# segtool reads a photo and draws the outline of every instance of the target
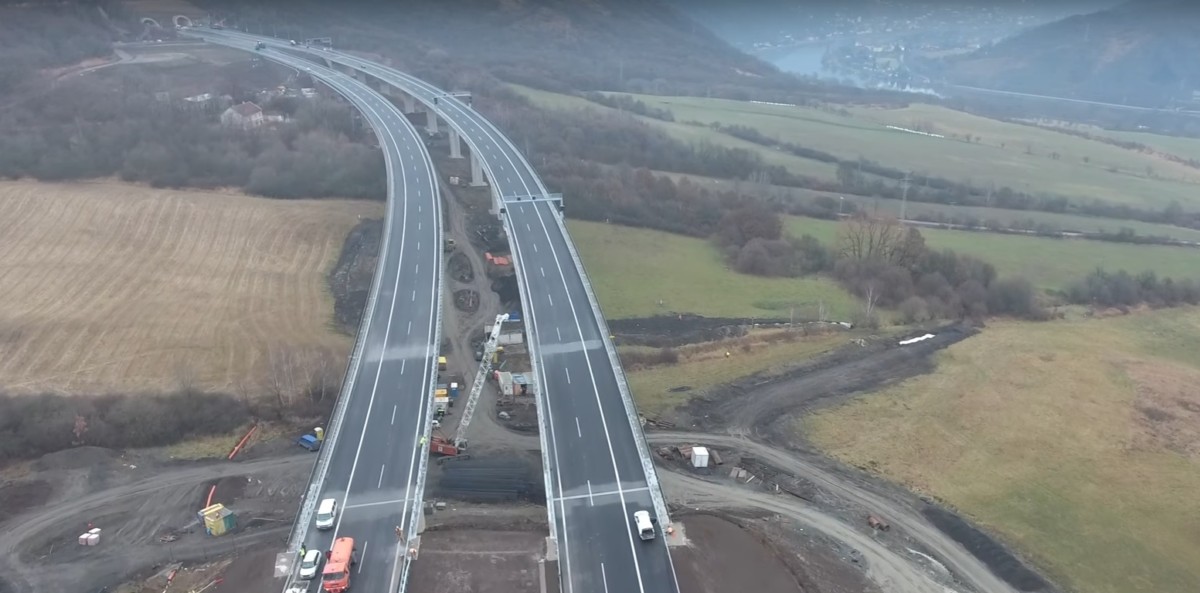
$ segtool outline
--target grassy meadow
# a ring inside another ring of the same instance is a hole
[[[616,319],[676,313],[691,313],[713,317],[790,317],[793,306],[797,317],[815,318],[822,302],[829,318],[837,320],[847,319],[858,306],[856,299],[830,279],[822,277],[790,278],[765,278],[740,274],[728,267],[718,249],[708,241],[657,231],[569,219],[568,226],[606,317]]]
[[[899,109],[857,107],[844,110],[783,106],[711,98],[628,95],[653,107],[671,110],[677,122],[751,126],[767,136],[830,153],[846,159],[864,158],[896,168],[982,185],[1008,186],[1015,190],[1059,194],[1084,200],[1099,199],[1133,206],[1163,208],[1174,199],[1192,209],[1200,209],[1200,171],[1157,156],[1131,151],[1104,143],[1019,124],[1004,122],[930,105],[917,104]],[[946,136],[940,138],[893,129],[888,125]]]
[[[1006,540],[1069,590],[1096,593],[1185,593],[1196,590],[1200,575],[1200,499],[1200,394],[1193,388],[1200,380],[1200,311],[1192,307],[1111,318],[1044,323],[994,322],[982,334],[950,347],[938,356],[938,370],[805,418],[800,427],[807,437],[836,457],[946,501]]]

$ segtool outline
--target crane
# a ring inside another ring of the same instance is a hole
[[[460,449],[465,448],[465,437],[467,428],[471,420],[488,373],[491,371],[492,363],[501,329],[502,323],[510,318],[508,314],[502,314],[497,316],[491,332],[485,342],[483,354],[478,372],[470,392],[459,424],[454,437],[454,447]]]

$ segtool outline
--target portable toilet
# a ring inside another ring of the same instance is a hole
[[[449,397],[453,400],[457,398],[459,394],[459,386],[457,382],[451,382],[449,385]]]
[[[439,356],[437,360],[438,367],[437,367],[439,371],[443,371],[447,370],[447,360],[445,356]]]
[[[316,427],[313,429],[313,433],[318,441],[323,442],[325,434],[324,433],[324,429],[321,427]]]
[[[706,447],[701,446],[697,446],[692,449],[692,465],[696,468],[707,468],[709,464],[709,453]]]

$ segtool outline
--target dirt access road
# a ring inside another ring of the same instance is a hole
[[[257,526],[247,525],[238,533],[220,538],[210,538],[185,527],[196,520],[194,513],[204,501],[208,484],[220,481],[218,501],[227,496],[241,496],[236,489],[246,490],[248,480],[267,482],[269,493],[259,498],[262,505],[276,508],[293,503],[300,490],[287,486],[289,480],[302,482],[315,458],[307,453],[245,462],[208,462],[152,468],[140,464],[136,470],[128,467],[110,482],[123,477],[124,484],[109,487],[98,484],[92,467],[78,485],[94,487],[93,494],[75,492],[65,486],[42,507],[33,508],[0,525],[0,592],[59,591],[78,591],[83,582],[98,587],[119,583],[147,567],[174,561],[201,561],[255,546],[280,544],[292,525],[289,520],[267,521]],[[74,540],[93,521],[104,529],[99,547],[79,547]],[[157,542],[158,535],[168,531],[179,533],[179,541],[166,546]],[[249,510],[251,503],[244,502],[235,506]],[[249,513],[240,517],[247,524]]]
[[[958,579],[970,583],[985,593],[1017,593],[1016,589],[995,575],[977,558],[923,517],[913,506],[921,501],[906,502],[875,491],[866,482],[854,481],[824,465],[740,436],[675,431],[671,432],[654,431],[646,435],[652,444],[695,442],[744,452],[812,482],[835,496],[886,517],[895,530],[904,532],[928,548]],[[727,506],[757,507],[783,513],[807,523],[859,549],[871,559],[872,578],[887,591],[934,591],[944,593],[943,588],[916,567],[912,560],[897,557],[896,552],[878,543],[858,526],[850,525],[800,500],[752,492],[673,472],[662,473],[664,485],[671,499],[679,499],[686,505],[723,503]],[[896,589],[889,585],[907,584]]]
[[[796,413],[933,370],[932,354],[975,333],[974,328],[951,325],[928,331],[936,337],[903,347],[894,339],[877,341],[864,346],[852,345],[804,365],[779,378],[766,379],[751,377],[693,399],[676,417],[678,425],[698,428],[703,432],[653,431],[646,433],[650,442],[662,444],[696,443],[717,446],[750,454],[802,479],[806,479],[853,509],[845,518],[867,511],[885,516],[894,526],[928,548],[956,577],[987,593],[1016,593],[1017,589],[992,572],[985,564],[925,518],[919,511],[922,501],[903,490],[842,465],[809,449],[795,429]],[[822,524],[848,541],[854,541],[858,531],[824,513]],[[774,501],[767,508],[779,507],[778,499],[767,496],[763,502]],[[887,582],[897,582],[895,575],[880,574]],[[700,491],[707,496],[714,495],[709,485]],[[805,512],[816,513],[815,506]],[[879,551],[875,547],[861,549]]]

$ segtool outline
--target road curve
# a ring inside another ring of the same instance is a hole
[[[305,543],[309,549],[328,549],[334,538],[353,537],[359,552],[359,564],[351,578],[352,589],[369,591],[395,591],[403,588],[411,559],[405,552],[410,541],[399,542],[393,529],[400,525],[411,537],[419,520],[426,461],[425,442],[431,430],[431,409],[440,331],[442,276],[441,206],[434,167],[419,133],[399,110],[384,97],[350,76],[270,48],[255,53],[259,56],[302,70],[325,83],[357,107],[372,127],[384,153],[388,176],[389,200],[378,267],[339,405],[312,485],[320,490],[307,496],[293,534],[292,547]],[[339,501],[340,514],[331,531],[309,530],[314,504],[325,497]],[[254,41],[205,35],[207,41],[253,52]]]
[[[544,457],[549,473],[547,502],[557,539],[562,590],[567,593],[621,591],[643,593],[675,593],[679,589],[664,536],[645,542],[636,535],[631,515],[639,509],[667,519],[656,475],[609,334],[559,212],[539,177],[520,152],[493,124],[460,100],[415,77],[346,53],[293,47],[287,42],[226,31],[222,35],[248,41],[261,41],[273,48],[300,52],[353,69],[407,92],[441,117],[464,140],[487,174],[512,246],[539,389]]]
[[[892,525],[908,533],[911,537],[925,546],[954,574],[986,593],[1019,593],[1016,589],[995,574],[976,557],[910,507],[871,492],[851,483],[822,467],[792,454],[747,438],[711,433],[700,433],[684,431],[653,431],[647,435],[651,443],[672,444],[692,442],[714,445],[747,452],[768,463],[795,475],[807,479],[839,498],[850,501],[885,516]]]

